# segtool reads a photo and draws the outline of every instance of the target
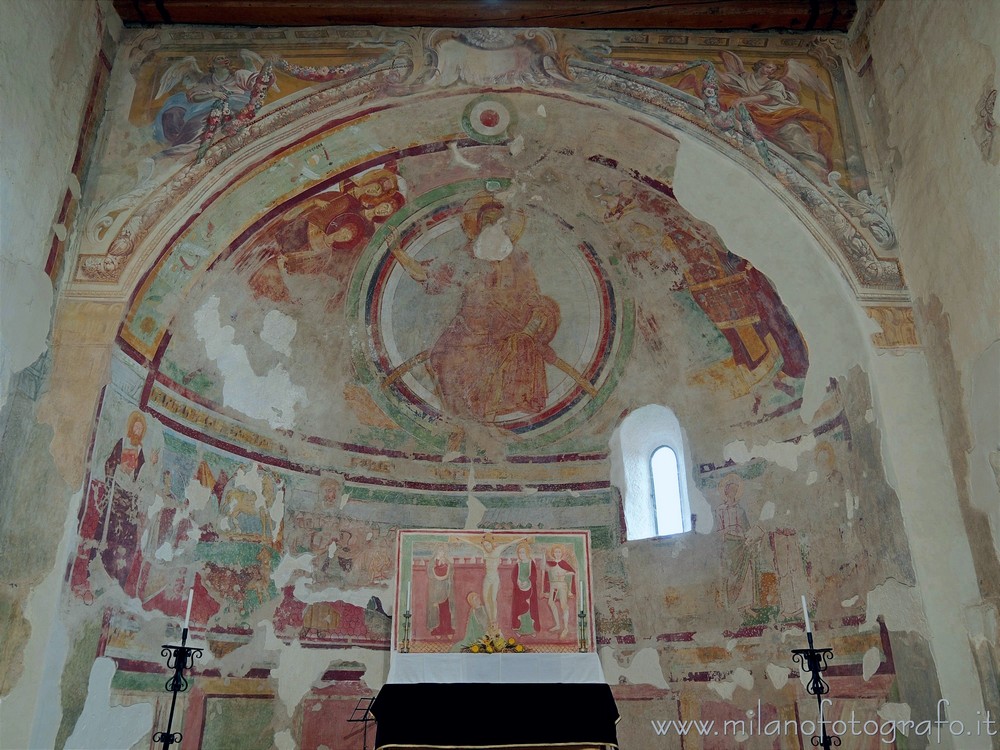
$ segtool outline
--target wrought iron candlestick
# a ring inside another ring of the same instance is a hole
[[[412,614],[410,610],[408,610],[403,613],[404,622],[403,620],[403,637],[400,649],[400,653],[408,653],[410,650],[410,631]]]
[[[578,651],[582,653],[587,651],[586,614],[582,608],[578,614],[578,624],[579,646]]]
[[[156,732],[152,738],[154,743],[162,743],[163,750],[167,750],[172,745],[178,745],[182,739],[182,733],[172,731],[172,725],[178,693],[186,691],[190,683],[183,673],[185,669],[190,670],[193,666],[194,658],[203,656],[203,649],[187,647],[188,627],[182,629],[181,645],[177,646],[164,644],[161,651],[161,655],[166,657],[168,669],[173,669],[174,673],[165,684],[165,689],[173,694],[171,704],[166,732]]]
[[[829,648],[818,649],[814,648],[813,633],[807,630],[808,649],[792,649],[793,661],[799,664],[800,668],[809,672],[811,676],[806,686],[807,693],[816,696],[819,715],[819,735],[811,737],[811,744],[815,747],[819,747],[828,750],[833,747],[841,745],[841,737],[827,734],[825,721],[823,717],[823,696],[830,692],[830,685],[820,676],[828,667],[828,660],[833,656],[833,650]]]

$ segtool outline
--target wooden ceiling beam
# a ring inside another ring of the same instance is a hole
[[[124,22],[130,25],[187,24],[263,26],[329,26],[354,25],[448,27],[544,27],[594,29],[643,29],[769,31],[846,31],[856,11],[856,0],[663,0],[645,2],[637,0],[347,0],[114,0],[114,6]]]

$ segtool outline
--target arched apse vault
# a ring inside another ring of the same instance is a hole
[[[283,680],[264,668],[276,658],[290,671],[308,645],[310,669],[342,670],[334,649],[348,648],[370,688],[381,679],[378,651],[386,647],[396,532],[401,528],[587,528],[594,540],[597,634],[614,655],[648,647],[631,716],[641,715],[668,681],[693,694],[701,717],[723,715],[701,675],[729,673],[736,665],[723,640],[737,639],[760,668],[781,658],[772,635],[799,627],[804,591],[815,621],[850,640],[848,694],[870,710],[893,689],[894,665],[868,604],[869,592],[886,585],[912,589],[915,577],[898,498],[886,478],[879,421],[868,376],[874,352],[869,307],[905,309],[907,296],[895,260],[878,255],[891,244],[891,230],[867,189],[848,174],[850,149],[806,148],[788,127],[791,104],[768,127],[731,118],[706,89],[750,74],[725,58],[662,70],[624,65],[600,45],[541,30],[509,32],[381,32],[358,63],[252,58],[239,74],[200,49],[252,102],[272,75],[284,91],[259,107],[207,115],[193,138],[182,126],[196,110],[171,93],[182,51],[146,58],[153,70],[135,73],[157,141],[151,172],[132,192],[96,206],[67,297],[128,298],[99,412],[65,593],[67,609],[89,623],[100,611],[105,655],[127,656],[138,674],[148,662],[141,646],[183,606],[184,591],[195,588],[194,622],[224,668],[243,668],[264,692]],[[669,540],[624,541],[612,438],[625,416],[649,404],[669,404],[684,435],[690,464],[687,487],[698,532]],[[795,707],[792,687],[767,695],[774,711]],[[884,671],[875,688],[862,684],[864,658]],[[842,167],[839,178],[809,167],[809,158]],[[274,726],[287,729],[291,703],[273,716]],[[817,105],[813,122],[834,123],[832,112]],[[718,644],[712,653],[682,644]]]

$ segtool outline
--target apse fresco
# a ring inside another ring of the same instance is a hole
[[[674,177],[684,133],[735,159],[852,249],[843,271],[859,286],[901,287],[895,262],[881,258],[878,216],[863,221],[842,206],[866,186],[837,67],[797,49],[747,47],[727,53],[679,43],[657,57],[662,42],[619,34],[592,37],[552,31],[350,30],[264,42],[249,31],[191,42],[163,30],[159,45],[131,36],[133,89],[110,92],[115,105],[87,196],[91,209],[72,284],[79,295],[119,294],[125,308],[95,425],[63,600],[76,663],[107,655],[118,663],[111,701],[164,703],[160,644],[176,635],[192,590],[191,629],[207,651],[180,717],[192,746],[215,747],[227,736],[247,747],[270,747],[274,733],[286,732],[302,747],[348,747],[348,709],[379,686],[399,629],[400,591],[413,596],[413,651],[450,652],[491,628],[541,651],[577,650],[574,608],[588,611],[588,649],[600,652],[623,713],[623,747],[642,747],[649,718],[721,718],[746,709],[739,669],[783,668],[803,633],[802,599],[837,648],[839,694],[872,711],[893,690],[894,667],[884,628],[866,620],[867,592],[890,579],[908,584],[913,577],[895,495],[885,482],[864,372],[811,373],[811,348],[776,283],[675,194]],[[669,405],[679,419],[690,447],[689,486],[702,501],[683,538],[626,542],[621,482],[613,481],[612,437],[626,415],[647,404]],[[801,696],[794,678],[767,688],[768,716],[796,716]],[[739,458],[728,447],[735,441],[779,447]],[[803,408],[806,384],[820,379],[819,404]],[[70,727],[83,704],[68,696],[63,721]],[[790,736],[767,747],[799,747]]]

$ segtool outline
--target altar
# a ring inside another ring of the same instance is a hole
[[[619,715],[596,652],[590,599],[589,536],[588,532],[509,532],[401,531],[399,548],[396,610],[389,676],[369,709],[376,722],[375,750],[411,748],[560,748],[564,750],[609,750],[618,747],[616,727]]]

